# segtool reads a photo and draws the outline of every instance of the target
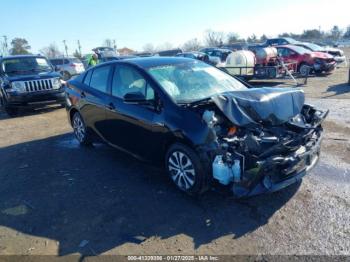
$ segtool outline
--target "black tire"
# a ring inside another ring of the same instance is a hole
[[[0,97],[0,107],[6,112],[8,116],[13,117],[17,116],[18,115],[18,111],[19,111],[17,107],[14,107],[8,106],[4,98],[2,97]]]
[[[8,116],[12,117],[16,117],[18,114],[19,109],[16,107],[11,107],[5,106],[4,108],[5,112],[9,115]]]
[[[168,174],[171,179],[178,188],[183,191],[189,194],[194,195],[198,195],[203,193],[209,189],[211,180],[210,177],[210,172],[204,166],[201,162],[196,152],[189,147],[185,145],[178,143],[174,143],[168,150],[166,154],[165,161],[165,167]]]
[[[89,136],[88,131],[86,127],[85,123],[79,112],[75,112],[72,119],[72,125],[74,132],[74,134],[76,138],[81,145],[87,146],[92,144],[92,142]]]
[[[311,73],[311,67],[309,65],[305,63],[301,63],[299,66],[298,70],[300,75],[304,77]]]
[[[68,80],[71,78],[71,74],[69,72],[65,71],[64,72],[63,70],[62,75],[63,80],[67,81]]]

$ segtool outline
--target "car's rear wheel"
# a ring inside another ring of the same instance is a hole
[[[187,146],[182,144],[176,143],[170,147],[166,154],[165,163],[166,169],[171,179],[179,189],[186,192],[190,194],[200,194],[204,192],[208,189],[210,183],[209,174],[205,169],[200,160],[196,152]]]
[[[72,123],[73,128],[76,139],[78,140],[81,145],[90,145],[91,143],[86,126],[79,112],[75,112],[73,116]]]
[[[299,67],[299,72],[301,76],[306,76],[310,73],[311,69],[311,67],[305,63],[302,63]]]

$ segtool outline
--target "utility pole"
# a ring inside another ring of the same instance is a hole
[[[66,40],[63,40],[64,48],[65,46],[66,57],[68,57],[68,48],[66,42]]]
[[[82,57],[81,47],[80,42],[78,39],[77,41],[79,53],[80,56]]]
[[[116,53],[117,50],[116,41],[117,40],[113,39],[113,47]]]
[[[5,35],[3,35],[4,40],[3,45],[3,56],[4,56],[8,55],[8,51],[7,36]]]

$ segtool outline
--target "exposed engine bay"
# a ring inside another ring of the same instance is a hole
[[[195,110],[201,114],[203,120],[214,133],[219,149],[217,154],[213,158],[212,168],[213,176],[220,184],[232,186],[233,193],[238,197],[248,196],[270,191],[275,191],[291,183],[305,175],[307,171],[315,165],[318,159],[320,151],[320,144],[323,130],[321,124],[329,112],[324,112],[316,109],[310,105],[304,104],[304,96],[303,91],[297,89],[284,92],[280,90],[274,90],[268,89],[261,89],[257,92],[252,89],[235,93],[225,94],[212,98],[209,102],[196,105]]]

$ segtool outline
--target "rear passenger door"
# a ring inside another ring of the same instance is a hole
[[[112,66],[111,65],[99,66],[93,69],[88,71],[83,81],[85,89],[81,90],[81,98],[80,111],[87,126],[91,128],[98,134],[104,138],[105,133],[107,128],[105,124],[106,116],[106,107],[108,103],[110,79]]]

